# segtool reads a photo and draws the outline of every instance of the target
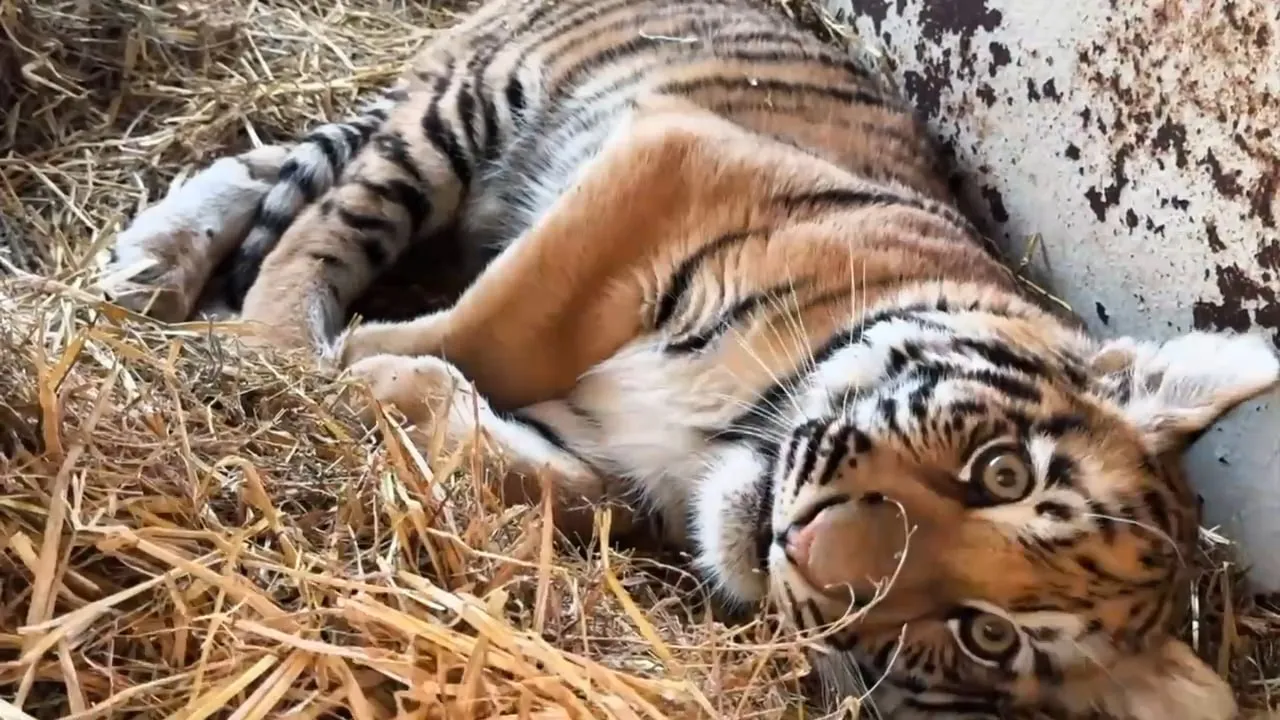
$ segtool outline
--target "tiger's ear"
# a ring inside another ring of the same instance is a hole
[[[1143,433],[1150,451],[1154,453],[1181,449],[1235,406],[1258,395],[1280,382],[1280,359],[1267,340],[1257,334],[1239,335],[1224,333],[1192,332],[1162,343],[1142,342],[1125,337],[1097,345],[1090,361],[1101,394],[1119,405],[1128,419]]]
[[[1189,646],[1179,640],[1171,639],[1137,656],[1124,658],[1088,678],[1068,683],[1061,688],[1060,702],[1071,711],[1089,717],[1102,717],[1113,720],[1231,720],[1237,717],[1238,707],[1229,684],[1194,653]]]

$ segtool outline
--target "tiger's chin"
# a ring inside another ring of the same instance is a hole
[[[759,605],[768,595],[770,583],[768,553],[772,543],[772,516],[774,485],[769,461],[757,450],[744,444],[722,449],[709,465],[709,470],[698,490],[691,511],[691,525],[695,551],[694,562],[715,593],[717,599],[727,610],[741,612]]]

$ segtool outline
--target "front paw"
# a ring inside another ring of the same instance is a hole
[[[471,425],[468,420],[474,417],[475,403],[484,404],[472,385],[456,367],[435,357],[412,357],[382,354],[364,358],[350,365],[345,371],[349,376],[364,383],[368,387],[370,398],[385,406],[393,406],[411,423],[425,429],[439,421],[445,412],[451,420],[450,425]],[[367,428],[377,425],[377,407],[372,403],[358,400],[356,404],[358,415]],[[460,431],[465,428],[452,428]]]
[[[441,348],[448,311],[442,311],[405,322],[388,322],[364,324],[343,332],[325,352],[326,357],[339,368],[351,367],[365,359],[381,355],[418,356],[438,355]]]

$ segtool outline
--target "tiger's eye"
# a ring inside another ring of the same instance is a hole
[[[1022,500],[1031,490],[1032,480],[1031,471],[1021,455],[1012,451],[1005,451],[991,457],[978,468],[978,481],[986,492],[994,499],[1007,502]]]
[[[1010,621],[1000,616],[988,613],[979,613],[962,626],[960,636],[961,641],[972,654],[985,661],[1001,662],[1017,649],[1020,640],[1018,632]]]

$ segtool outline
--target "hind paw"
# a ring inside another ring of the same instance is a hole
[[[166,322],[181,322],[191,315],[201,288],[189,278],[186,269],[178,259],[184,254],[198,254],[198,241],[189,229],[176,228],[160,236],[121,233],[96,284],[108,300],[124,308]]]
[[[279,146],[266,146],[235,157],[221,158],[139,214],[129,227],[118,234],[96,284],[106,297],[120,306],[166,322],[178,322],[190,318],[217,264],[244,239],[261,198],[266,194],[288,150]]]

